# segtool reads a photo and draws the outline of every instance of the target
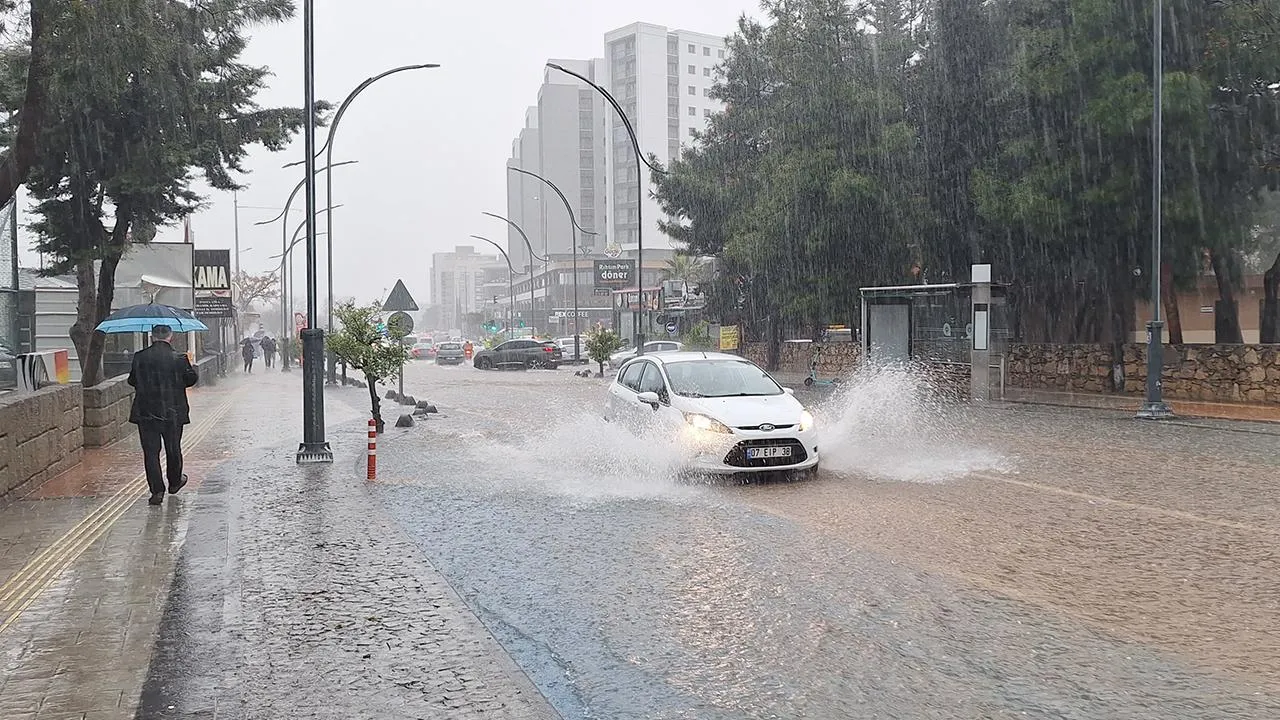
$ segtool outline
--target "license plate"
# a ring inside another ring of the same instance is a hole
[[[774,447],[768,447],[746,448],[746,458],[751,459],[785,458],[792,456],[792,448],[789,446],[778,446]]]

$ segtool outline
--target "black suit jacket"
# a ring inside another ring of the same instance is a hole
[[[136,424],[188,424],[190,420],[189,405],[185,389],[196,385],[199,376],[185,354],[175,352],[169,343],[157,341],[148,348],[134,354],[128,383],[136,389],[129,421]]]

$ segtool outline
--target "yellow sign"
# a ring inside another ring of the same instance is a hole
[[[720,350],[735,350],[739,349],[739,330],[738,326],[723,326],[720,328],[719,347]]]

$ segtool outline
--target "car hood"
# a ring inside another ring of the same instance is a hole
[[[765,423],[779,426],[799,424],[804,409],[801,403],[789,394],[784,393],[779,395],[767,396],[716,398],[674,398],[673,406],[685,412],[704,414],[730,427],[754,427]]]

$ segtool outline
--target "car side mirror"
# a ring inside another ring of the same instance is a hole
[[[790,395],[794,395],[795,391],[793,388],[788,387],[784,387],[783,389],[786,394]]]
[[[650,405],[652,407],[656,410],[660,404],[660,400],[658,394],[654,392],[642,392],[637,395],[637,400],[642,403]]]

